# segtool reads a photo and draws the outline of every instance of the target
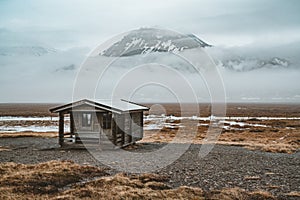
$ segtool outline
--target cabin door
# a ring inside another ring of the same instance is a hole
[[[93,121],[92,116],[93,118],[92,113],[82,113],[82,114],[81,118],[82,116],[81,124],[82,130],[90,132],[92,131],[93,123],[92,123]]]

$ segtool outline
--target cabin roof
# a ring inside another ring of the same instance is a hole
[[[83,105],[88,105],[95,108],[95,109],[99,109],[107,111],[119,113],[123,112],[138,111],[144,111],[149,110],[149,108],[138,104],[133,102],[131,102],[124,100],[97,100],[95,101],[87,99],[83,99],[78,101],[66,104],[51,108],[49,110],[54,113],[62,112],[73,109],[74,108]]]

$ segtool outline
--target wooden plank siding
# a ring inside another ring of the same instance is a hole
[[[141,112],[133,112],[135,113],[131,113],[132,123],[132,128],[131,130],[133,139],[132,139],[134,142],[142,139],[143,137],[143,113]]]
[[[107,139],[115,145],[122,146],[130,144],[140,140],[143,138],[143,112],[134,112],[121,114],[113,113],[111,121],[111,126],[107,128],[103,128],[103,112],[98,112],[94,113],[73,111],[74,112],[70,112],[70,132],[68,135],[64,133],[64,114],[62,113],[59,114],[59,144],[63,146],[64,139],[69,140],[75,140],[76,144],[82,142],[94,143],[98,142],[101,146],[101,141],[107,141]],[[89,127],[84,127],[82,118],[84,113],[91,114],[91,122]],[[66,136],[69,138],[64,138]]]
[[[108,111],[102,110],[95,110],[88,105],[83,105],[69,111],[65,110],[59,113],[59,143],[62,147],[64,145],[64,141],[79,143],[98,143],[100,146],[102,141],[104,144],[109,141],[115,145],[121,147],[133,143],[142,139],[143,137],[143,111],[125,112],[121,114],[117,113],[112,113]],[[65,133],[64,127],[64,123],[65,115],[70,115],[70,133]],[[104,119],[104,114],[106,117],[111,115],[111,119]]]
[[[48,109],[53,113],[59,113],[59,137],[58,141],[61,146],[63,145],[65,140],[70,142],[89,141],[97,141],[101,146],[101,140],[103,143],[109,142],[107,139],[114,144],[118,146],[123,146],[142,139],[143,137],[143,111],[149,110],[149,108],[143,106],[126,100],[110,101],[112,100],[94,101],[85,99]],[[65,115],[70,115],[70,133],[64,129],[64,123]]]
[[[132,136],[131,138],[132,131],[131,120],[132,122],[131,118],[131,114],[129,113],[125,113],[124,116],[124,124],[125,122],[124,131],[124,144],[128,144],[132,142]]]

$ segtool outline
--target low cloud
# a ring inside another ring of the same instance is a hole
[[[146,26],[165,27],[189,34],[193,33],[206,42],[215,46],[207,51],[218,65],[219,69],[224,80],[227,96],[230,101],[246,100],[299,102],[299,83],[300,26],[299,13],[300,3],[296,0],[285,1],[279,0],[259,1],[261,0],[242,1],[230,0],[225,3],[221,0],[207,0],[203,1],[193,0],[182,1],[178,0],[156,1],[150,1],[130,0],[125,2],[120,0],[104,1],[91,0],[87,2],[83,0],[74,1],[70,0],[64,1],[53,0],[49,1],[30,0],[25,3],[15,0],[1,0],[0,5],[0,82],[1,102],[61,102],[71,100],[74,81],[82,63],[93,48],[118,33]],[[177,68],[184,71],[197,89],[199,98],[205,100],[210,98],[203,82],[198,83],[199,77],[193,75],[190,70],[177,63]],[[116,75],[121,73],[125,70],[117,67],[114,74],[108,75],[106,85],[109,89]],[[158,98],[165,92],[147,88],[141,94],[145,100],[152,90]],[[169,58],[164,58],[172,64],[173,60]]]

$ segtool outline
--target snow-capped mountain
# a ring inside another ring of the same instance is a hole
[[[236,50],[228,48],[226,49],[219,48],[208,44],[193,34],[188,34],[186,35],[168,31],[152,28],[143,28],[129,32],[118,41],[113,44],[103,51],[96,53],[102,56],[111,57],[128,57],[152,53],[157,53],[150,58],[154,61],[159,62],[164,55],[164,52],[175,52],[187,50],[195,48],[206,48],[207,52],[215,61],[219,66],[229,70],[243,72],[266,68],[270,69],[277,68],[290,68],[291,62],[283,57],[279,57],[275,55],[271,56],[271,55],[263,57],[250,54],[239,55]],[[187,69],[186,64],[176,61],[175,64],[173,59],[169,59],[169,63],[164,63],[174,66],[175,69],[182,71],[186,71],[195,72]]]
[[[186,49],[190,49],[200,47],[210,47],[210,45],[201,40],[193,34],[187,35],[178,34],[176,33],[163,31],[158,29],[150,28],[140,28],[142,29],[135,30],[126,35],[119,41],[114,44],[107,49],[100,53],[100,55],[105,56],[111,57],[126,56],[130,56],[149,53],[154,52],[171,52],[182,51]]]
[[[52,48],[48,48],[40,46],[0,46],[0,56],[42,56],[51,53],[56,53],[57,51],[56,49]]]

